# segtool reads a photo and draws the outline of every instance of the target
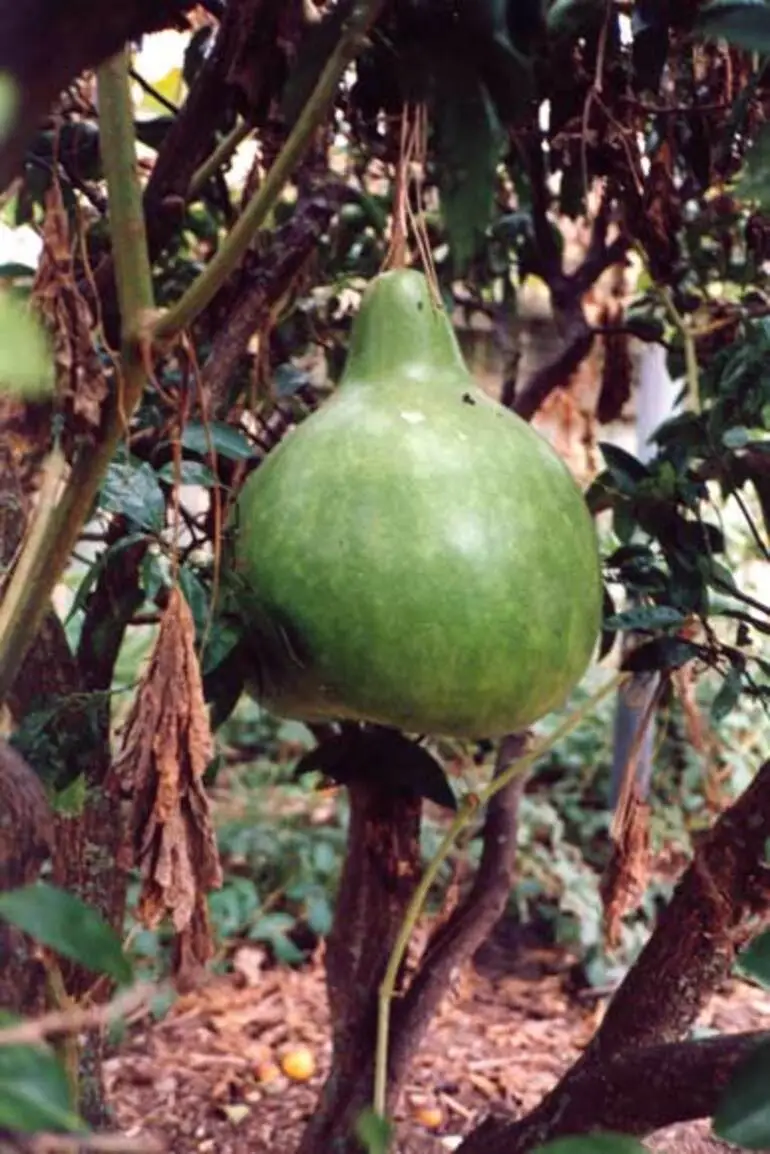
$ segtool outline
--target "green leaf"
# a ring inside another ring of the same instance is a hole
[[[573,36],[596,22],[596,18],[603,17],[605,6],[604,0],[556,0],[549,9],[547,15],[547,26],[549,33],[555,36]]]
[[[73,1109],[70,1097],[70,1089],[64,1069],[53,1053],[45,1048],[12,1045],[0,1047],[0,1128],[24,1133],[73,1131],[85,1129],[84,1125]]]
[[[640,482],[650,478],[651,474],[646,465],[637,458],[619,446],[604,442],[599,442],[599,448],[604,458],[609,472],[614,482],[622,493],[633,493]]]
[[[736,1070],[725,1091],[714,1118],[714,1131],[720,1138],[746,1149],[765,1150],[770,1146],[770,1043],[764,1043],[757,1048]]]
[[[216,454],[230,460],[247,460],[255,456],[254,449],[244,434],[240,430],[221,422],[213,422],[207,426],[198,422],[192,422],[185,426],[181,439],[182,446],[189,451],[207,456],[212,448]]]
[[[465,54],[474,58],[479,77],[489,93],[502,122],[511,123],[517,121],[528,108],[532,93],[532,71],[529,61],[512,42],[509,31],[509,0],[457,0],[454,7],[457,22],[449,53],[455,59]]]
[[[0,145],[10,135],[14,128],[19,102],[19,95],[17,86],[12,76],[6,72],[0,72]]]
[[[387,1119],[380,1116],[370,1109],[366,1109],[358,1117],[355,1124],[355,1134],[364,1147],[368,1154],[388,1154],[394,1135],[393,1128]]]
[[[332,927],[333,913],[328,898],[323,894],[316,894],[307,901],[305,915],[308,924],[315,934],[322,938],[328,935]]]
[[[455,271],[461,273],[478,250],[491,219],[497,170],[503,138],[503,131],[488,90],[476,73],[472,62],[453,57],[451,65],[437,71],[435,121],[437,137],[436,156],[441,207],[449,237]]]
[[[142,533],[132,533],[122,538],[106,549],[94,562],[89,568],[77,590],[76,594],[66,619],[69,623],[76,613],[85,608],[88,597],[97,580],[102,573],[106,565],[117,553],[146,540],[146,535]]]
[[[31,280],[34,278],[36,269],[32,266],[13,261],[0,264],[0,279],[9,281],[16,280]]]
[[[116,934],[99,913],[76,896],[42,882],[0,895],[0,916],[39,942],[92,971],[106,974],[122,984],[132,981],[132,968]]]
[[[53,391],[55,383],[54,363],[47,335],[35,316],[6,290],[0,294],[0,392],[9,393],[31,400],[49,396]]]
[[[595,1133],[593,1134],[559,1139],[534,1149],[533,1154],[646,1154],[646,1148],[640,1143],[634,1139],[624,1135],[612,1133]]]
[[[207,626],[210,615],[210,598],[207,590],[195,572],[189,565],[185,564],[179,570],[179,584],[192,614],[197,634],[200,635]]]
[[[739,956],[738,963],[740,970],[770,988],[770,929],[755,937],[749,945]]]
[[[305,959],[305,955],[287,935],[295,924],[295,919],[289,914],[282,912],[274,912],[260,917],[250,931],[248,936],[252,940],[266,942],[272,949],[278,961],[292,965],[302,963]]]
[[[179,471],[181,485],[199,485],[206,488],[213,487],[217,482],[215,475],[209,467],[203,463],[198,461],[183,460]],[[173,462],[169,462],[157,470],[157,476],[172,485],[176,483],[176,468]]]
[[[761,54],[770,53],[770,7],[762,0],[713,0],[701,9],[694,24],[694,31],[704,38],[712,40],[723,39],[736,46]]]
[[[732,712],[740,697],[743,686],[743,678],[741,669],[732,665],[723,680],[722,684],[711,705],[711,716],[714,723],[719,723]]]
[[[687,616],[672,607],[664,606],[643,606],[623,611],[609,618],[605,623],[606,628],[618,630],[649,630],[683,625]]]
[[[126,517],[137,526],[156,532],[162,530],[165,519],[165,498],[155,472],[147,462],[115,461],[109,466],[101,489],[100,504],[106,510]]]
[[[272,376],[272,381],[275,392],[278,397],[287,397],[292,395],[301,388],[309,384],[311,378],[308,371],[301,369],[289,362],[285,362],[276,367]]]

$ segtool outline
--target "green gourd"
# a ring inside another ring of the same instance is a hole
[[[479,389],[468,372],[447,314],[434,304],[425,276],[413,270],[392,270],[377,277],[367,289],[353,327],[345,371],[333,396],[282,441],[249,477],[237,500],[231,565],[253,659],[252,690],[274,713],[307,720],[333,718],[378,723],[411,732],[473,737],[492,736],[524,728],[564,701],[587,667],[600,627],[602,591],[595,529],[579,488],[558,455],[534,429]]]

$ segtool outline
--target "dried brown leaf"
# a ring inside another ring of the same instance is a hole
[[[221,885],[222,876],[207,796],[201,780],[212,755],[213,747],[194,641],[194,625],[188,604],[178,589],[173,590],[163,616],[153,654],[127,721],[121,753],[113,769],[114,780],[132,799],[130,830],[132,860],[141,869],[142,885],[138,914],[143,924],[151,928],[169,916],[177,935],[175,957],[187,976],[210,959],[212,948],[204,894]]]
[[[34,304],[53,341],[58,405],[64,413],[68,437],[93,437],[101,422],[102,408],[108,392],[108,383],[92,337],[93,322],[90,310],[78,289],[69,223],[59,187],[55,182],[46,197],[46,210],[42,231],[43,248],[33,287]]]
[[[605,940],[609,948],[616,948],[619,944],[622,918],[637,908],[646,889],[649,879],[650,865],[649,806],[642,801],[635,787],[626,807],[622,823],[614,833],[612,855],[602,879],[601,893],[604,910]]]

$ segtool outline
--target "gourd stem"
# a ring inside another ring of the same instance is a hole
[[[459,836],[469,825],[475,813],[515,778],[527,773],[534,764],[568,735],[630,676],[622,671],[612,677],[559,725],[551,735],[533,744],[529,751],[514,761],[477,794],[467,795],[462,801],[458,812],[444,835],[436,852],[428,864],[407,908],[389,959],[379,992],[374,1077],[373,1108],[375,1113],[384,1119],[386,1114],[390,1019],[390,1011],[402,963],[412,935],[431,888]]]

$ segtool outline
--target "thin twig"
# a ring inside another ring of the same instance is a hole
[[[37,1018],[23,1021],[0,1029],[0,1046],[19,1045],[32,1045],[64,1036],[80,1033],[86,1030],[102,1028],[118,1020],[134,1018],[148,1009],[153,997],[163,991],[163,986],[147,983],[139,983],[130,989],[120,993],[109,1003],[90,1006],[74,1006],[70,1009],[53,1011]]]
[[[156,1139],[149,1137],[139,1137],[133,1138],[117,1133],[101,1133],[83,1134],[70,1135],[58,1134],[38,1134],[24,1144],[25,1154],[77,1154],[81,1151],[89,1151],[95,1154],[162,1154],[166,1147]]]

